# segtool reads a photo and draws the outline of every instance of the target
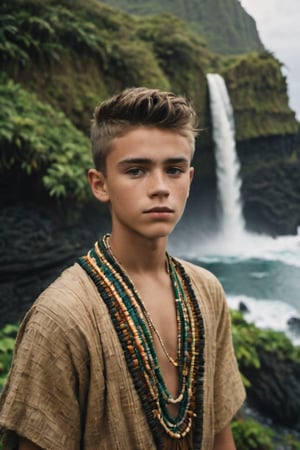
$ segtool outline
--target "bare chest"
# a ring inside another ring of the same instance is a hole
[[[147,285],[139,285],[138,291],[145,308],[144,316],[151,332],[159,365],[166,387],[173,397],[176,397],[178,393],[178,368],[176,367],[177,361],[178,335],[178,326],[175,303],[175,298],[171,284],[164,285],[155,283],[147,283]]]

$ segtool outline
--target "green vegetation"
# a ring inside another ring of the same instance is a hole
[[[192,99],[199,115],[201,128],[209,130],[210,124],[206,76],[207,72],[219,72],[225,77],[236,113],[237,140],[241,140],[264,135],[294,133],[297,128],[295,117],[288,106],[286,81],[281,73],[280,63],[268,53],[238,56],[222,56],[212,51],[200,35],[193,33],[187,23],[169,13],[143,18],[125,13],[95,0],[60,1],[56,0],[14,0],[14,2],[3,1],[0,6],[0,70],[25,89],[35,93],[39,100],[51,105],[55,111],[62,111],[84,134],[88,133],[92,112],[96,104],[117,90],[134,85],[142,85],[175,91]],[[235,0],[228,0],[227,10],[221,2],[209,2],[210,13],[218,28],[218,36],[224,36],[219,31],[222,24],[219,20],[222,14],[240,7]],[[193,1],[184,6],[196,20],[198,14],[206,12],[204,6],[198,10]],[[211,142],[210,132],[200,136],[200,147],[208,146]],[[222,28],[224,32],[229,25],[224,22]],[[147,7],[153,2],[144,2]],[[238,14],[235,20],[241,22]],[[220,7],[223,12],[218,13]]]
[[[74,11],[70,7],[69,1],[56,4],[46,1],[44,5],[35,0],[22,1],[16,0],[13,5],[9,2],[3,2],[1,6],[2,13],[1,18],[1,46],[2,62],[8,62],[12,60],[24,67],[29,64],[32,59],[41,63],[46,63],[54,60],[58,61],[69,47],[76,51],[80,50],[83,53],[91,54],[96,57],[102,62],[105,58],[103,48],[109,35],[107,27],[102,28],[100,33],[90,15],[90,21],[83,18],[87,11],[82,14],[83,10],[78,8]]]
[[[146,20],[137,18],[113,9],[95,0],[85,2],[81,0],[71,4],[68,0],[60,1],[15,0],[13,4],[7,1],[0,5],[2,31],[0,35],[0,58],[2,62],[0,66],[13,80],[22,84],[26,89],[36,92],[39,98],[65,113],[75,125],[86,133],[89,127],[92,112],[96,104],[117,90],[134,85],[143,85],[165,89],[170,89],[193,98],[201,114],[205,109],[206,89],[198,90],[201,84],[205,87],[205,70],[214,58],[201,38],[190,31],[182,20],[168,15]]]
[[[8,373],[10,368],[13,355],[16,333],[17,335],[18,325],[6,325],[4,328],[0,329],[0,395],[7,378]],[[2,450],[2,444],[0,441],[0,450]]]
[[[264,426],[255,420],[251,419],[242,419],[240,418],[233,421],[231,425],[232,430],[235,441],[236,447],[239,450],[276,450],[280,449],[291,450],[300,450],[300,442],[296,441],[295,437],[290,434],[282,435],[277,434],[267,426]]]
[[[242,352],[242,347],[252,347],[258,350],[263,350],[268,353],[275,354],[278,359],[283,360],[288,358],[295,362],[300,363],[300,346],[294,346],[288,337],[283,332],[275,331],[271,329],[261,329],[257,327],[252,323],[248,323],[244,318],[242,313],[233,309],[231,312],[231,316],[233,328],[233,341],[238,360],[242,360],[245,365],[252,362],[255,367],[257,366],[256,358],[252,355],[248,355]]]
[[[18,327],[17,325],[7,325],[2,329],[0,329],[0,393],[4,385],[8,372],[10,368],[13,352],[15,340],[16,335]]]
[[[90,151],[88,139],[72,125],[62,112],[55,112],[51,106],[38,101],[35,95],[27,92],[18,85],[2,76],[0,80],[0,174],[11,171],[17,167],[29,176],[35,175],[38,187],[40,183],[48,191],[50,196],[74,198],[81,200],[88,198],[89,192],[85,172],[91,166]]]
[[[235,440],[236,448],[240,450],[248,450],[252,449],[263,450],[273,450],[274,448],[273,440],[274,436],[274,432],[270,429],[258,423],[257,421],[249,419],[249,420],[240,419],[233,421],[232,426],[231,424],[233,435]]]
[[[295,134],[300,128],[288,106],[286,79],[282,75],[280,62],[268,52],[229,56],[219,55],[263,50],[256,31],[254,22],[245,14],[236,0],[172,2],[168,0],[136,1],[117,0],[108,2],[137,14],[161,13],[155,16],[140,17],[127,14],[95,0],[13,0],[3,0],[0,5],[0,174],[20,174],[34,181],[37,189],[51,197],[86,202],[90,197],[85,171],[92,165],[88,135],[93,108],[97,103],[118,90],[135,85],[169,89],[192,98],[199,115],[201,128],[209,129],[210,125],[206,76],[207,72],[220,72],[226,80],[235,112],[237,140],[273,135]],[[240,313],[232,311],[234,347],[241,366],[260,367],[259,350],[275,353],[278,358],[288,358],[300,363],[300,349],[293,347],[284,334],[259,329],[245,321]],[[262,450],[275,449],[272,434],[253,421],[236,420],[232,426],[239,450],[258,449]],[[9,325],[0,331],[0,392],[6,378],[11,362],[14,340],[17,327]],[[291,436],[286,439],[290,450],[299,450],[300,446]],[[210,135],[206,132],[206,141],[198,146],[210,146]],[[244,377],[244,384],[251,389],[249,381]],[[291,162],[297,159],[295,151],[291,156]]]
[[[253,51],[263,51],[264,49],[257,32],[256,26],[254,20],[247,14],[238,1],[234,0],[212,0],[208,1],[202,0],[188,0],[184,2],[177,0],[150,0],[146,1],[142,0],[103,0],[108,4],[115,7],[136,15],[146,16],[165,13],[171,13],[187,21],[191,29],[204,37],[212,51],[224,54],[234,54],[245,53]]]
[[[240,367],[247,367],[252,366],[256,368],[260,368],[259,351],[262,351],[273,354],[280,360],[285,360],[289,359],[300,364],[300,347],[295,347],[287,336],[282,332],[257,328],[253,323],[247,323],[241,312],[233,310],[231,312],[233,342],[236,354]],[[246,387],[250,387],[250,381],[242,374],[244,383]]]
[[[255,53],[223,59],[223,63],[220,72],[224,77],[229,91],[231,100],[235,113],[235,122],[237,133],[237,139],[248,139],[258,136],[267,136],[279,134],[292,134],[297,133],[299,129],[299,125],[296,120],[294,112],[290,110],[288,105],[287,86],[286,80],[281,71],[282,65],[273,55],[268,52],[262,53]]]

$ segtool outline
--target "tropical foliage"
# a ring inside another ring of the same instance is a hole
[[[279,130],[277,122],[281,122],[280,129],[282,134],[291,134],[296,133],[299,129],[299,125],[296,120],[294,112],[290,110],[288,103],[287,86],[286,79],[282,73],[282,65],[270,52],[264,52],[259,54],[255,53],[227,58],[223,60],[223,66],[220,70],[224,77],[229,90],[231,100],[235,113],[235,124],[237,131],[237,140],[242,137],[253,138],[257,132],[262,136],[277,135]]]
[[[231,426],[235,441],[236,448],[240,450],[248,450],[252,449],[261,450],[274,450],[274,446],[273,442],[274,432],[270,428],[263,426],[256,421],[251,419],[247,420],[234,420]]]
[[[257,32],[254,20],[249,16],[238,2],[234,0],[211,1],[197,0],[188,0],[184,2],[177,0],[151,0],[147,1],[143,0],[103,0],[108,4],[134,14],[144,16],[164,13],[166,12],[171,13],[187,21],[192,30],[198,33],[205,38],[212,50],[218,53],[229,54],[233,54],[244,53],[252,51],[263,51],[263,46]]]
[[[62,110],[75,126],[87,134],[92,113],[96,104],[117,90],[134,85],[143,85],[168,89],[191,97],[196,107],[202,128],[209,128],[209,115],[207,97],[206,73],[216,71],[223,74],[227,82],[235,109],[238,113],[237,127],[237,139],[243,139],[260,135],[294,133],[297,128],[295,118],[288,105],[286,82],[281,73],[280,65],[272,55],[266,53],[264,58],[254,53],[252,57],[226,57],[212,51],[200,35],[192,32],[187,23],[169,13],[143,18],[127,14],[95,0],[60,1],[14,0],[13,2],[5,1],[0,4],[0,69],[26,89],[35,92],[39,99],[50,104],[56,110]],[[204,146],[210,138],[209,132],[200,135],[200,145]],[[224,11],[220,1],[209,12],[212,21],[219,7]],[[200,7],[191,2],[191,16]],[[228,23],[224,22],[223,35]]]
[[[2,29],[0,35],[0,69],[25,88],[35,92],[40,99],[52,105],[55,109],[62,110],[76,126],[86,133],[89,128],[92,111],[97,103],[116,91],[129,86],[140,85],[176,91],[193,99],[205,127],[206,89],[198,89],[201,84],[205,87],[205,70],[214,63],[215,57],[201,38],[189,30],[185,22],[171,15],[157,17],[149,20],[139,19],[111,8],[95,0],[71,2],[67,0],[59,1],[16,0],[12,2],[1,2],[0,11]]]
[[[26,10],[24,7],[24,2],[18,0],[13,2],[3,2],[1,6],[2,13],[1,18],[1,32],[0,41],[1,45],[0,49],[3,63],[14,60],[15,64],[19,64],[22,66],[29,64],[32,59],[47,63],[53,60],[59,60],[69,47],[91,54],[98,58],[103,59],[103,53],[102,49],[105,42],[102,37],[108,37],[108,31],[106,27],[102,29],[102,35],[98,30],[96,24],[92,22],[92,15],[89,20],[86,20],[80,15],[78,10],[74,10],[70,9],[68,4],[51,4],[51,2],[47,2],[42,6],[39,1],[29,0],[26,4]]]
[[[232,422],[231,426],[237,450],[253,450],[251,449],[260,450],[300,450],[300,444],[292,434],[281,434],[277,433],[270,428],[253,419],[237,419]]]
[[[256,368],[260,368],[259,352],[263,351],[267,353],[274,354],[280,360],[284,360],[289,359],[300,364],[300,347],[293,346],[293,345],[289,338],[282,332],[275,331],[270,329],[261,329],[257,327],[252,323],[247,323],[241,312],[232,309],[231,316],[233,325],[232,330],[233,342],[236,354],[240,367],[247,367],[252,366]],[[244,383],[246,387],[250,386],[249,380],[242,374]]]
[[[16,335],[18,327],[17,325],[7,325],[2,329],[0,329],[0,393],[3,387],[6,380],[7,375],[10,368],[13,352],[15,340]]]
[[[66,197],[80,199],[86,199],[89,195],[88,185],[86,179],[86,170],[91,167],[90,148],[88,140],[65,116],[62,112],[55,111],[50,105],[40,102],[35,95],[27,92],[18,84],[2,75],[0,83],[0,173],[11,172],[17,168],[29,176],[36,175],[35,179],[39,180],[52,197]]]
[[[237,122],[238,139],[261,135],[294,133],[298,126],[288,106],[285,80],[282,76],[280,63],[269,53],[248,56],[223,57],[209,50],[220,44],[219,31],[215,35],[211,26],[201,29],[211,47],[182,20],[168,13],[142,19],[114,9],[96,0],[12,0],[3,0],[0,6],[0,175],[20,173],[38,183],[37,187],[53,197],[84,201],[90,197],[85,173],[91,163],[88,133],[92,111],[97,103],[118,89],[139,84],[173,90],[192,98],[200,117],[201,127],[205,128],[209,117],[205,74],[216,70],[225,76],[236,111],[241,119]],[[260,330],[246,323],[239,313],[233,312],[233,340],[240,365],[259,367],[259,347],[275,353],[280,358],[287,355],[300,362],[299,351],[280,333]],[[256,424],[238,421],[232,425],[239,450],[256,448],[263,450],[274,449],[270,445],[271,434]],[[10,368],[17,325],[0,329],[0,391]],[[233,14],[224,15],[232,1],[206,2],[212,19],[217,10],[213,6],[221,7],[220,21],[215,21],[218,28],[227,26],[227,19],[232,20]],[[289,450],[298,450],[300,446],[290,437]],[[145,7],[154,3],[160,5],[167,2],[140,2],[133,2]],[[192,1],[191,18],[201,3]],[[182,2],[177,2],[179,15]],[[244,377],[245,384],[249,387],[249,381]],[[258,124],[252,117],[258,117]]]

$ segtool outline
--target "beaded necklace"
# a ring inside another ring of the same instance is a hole
[[[175,300],[178,334],[177,353],[176,362],[170,357],[158,332],[155,328],[143,302],[128,275],[112,254],[108,243],[109,235],[105,235],[102,239],[98,241],[86,256],[79,258],[78,262],[93,280],[98,289],[100,295],[107,307],[124,353],[127,365],[143,407],[148,423],[158,449],[164,449],[164,433],[177,442],[193,431],[193,449],[201,448],[202,433],[203,405],[202,401],[204,364],[203,356],[204,342],[204,331],[201,313],[188,276],[183,267],[178,261],[167,255],[167,262],[174,293]],[[151,331],[158,335],[159,342],[166,354],[173,360],[172,364],[178,368],[178,395],[174,398],[166,387],[159,365]],[[178,411],[176,417],[171,416],[168,410],[168,404],[178,404]]]

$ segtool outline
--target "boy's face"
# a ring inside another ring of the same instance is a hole
[[[112,231],[114,235],[120,233],[124,236],[136,235],[150,239],[166,237],[170,234],[183,213],[193,175],[193,169],[190,165],[192,157],[192,149],[189,140],[185,137],[175,132],[156,128],[149,128],[140,126],[115,139],[106,160],[106,171],[105,175],[93,169],[89,171],[89,181],[94,194],[101,202],[109,202],[112,216]]]

